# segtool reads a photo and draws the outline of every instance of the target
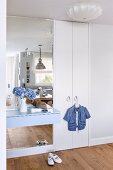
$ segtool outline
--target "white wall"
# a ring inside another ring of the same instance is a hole
[[[5,122],[6,118],[5,117],[5,103],[6,101],[5,102],[6,97],[5,99],[6,81],[5,79],[6,75],[5,71],[6,67],[5,69],[6,63],[6,59],[5,48],[6,42],[5,38],[6,34],[6,22],[5,24],[6,20],[6,0],[0,0],[0,168],[1,170],[5,170],[6,168],[6,159],[5,161],[6,155],[6,150],[5,152],[6,144],[6,136],[5,138],[6,133],[6,129]]]
[[[90,104],[91,108],[92,116],[90,123],[90,145],[97,144],[113,142],[113,26],[91,24],[90,27],[90,57],[91,61],[90,66],[91,70],[90,74],[91,78],[91,93]]]

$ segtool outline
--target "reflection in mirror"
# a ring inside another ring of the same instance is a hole
[[[42,146],[49,144],[52,144],[52,125],[45,125],[43,126],[32,126],[28,127],[14,128],[8,128],[7,131],[7,149],[23,148],[27,147]]]
[[[52,108],[53,104],[53,21],[49,20],[33,18],[19,17],[8,17],[7,20],[7,72],[6,97],[6,103],[7,109],[19,109],[20,103],[20,98],[15,96],[12,92],[15,87],[19,87],[30,88],[36,93],[36,99],[34,100],[26,99],[26,103],[28,108],[36,107],[40,108],[39,103],[45,104],[47,109]],[[41,126],[23,127],[19,128],[7,129],[7,149],[22,147],[27,147],[36,146],[36,140],[39,140],[39,138],[47,140],[48,144],[52,144],[52,125],[45,125]],[[37,63],[44,63],[45,69],[37,69]],[[30,141],[27,140],[30,139]]]

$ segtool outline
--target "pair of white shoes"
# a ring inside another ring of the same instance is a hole
[[[47,145],[48,143],[45,139],[44,140],[40,140],[36,141],[36,144],[42,146],[43,145]]]
[[[62,161],[58,156],[58,155],[51,153],[49,153],[48,156],[48,165],[54,165],[54,163],[62,163]]]

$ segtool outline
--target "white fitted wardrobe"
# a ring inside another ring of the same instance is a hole
[[[88,127],[88,119],[87,121],[87,125],[85,129],[81,131],[73,131],[75,132],[68,131],[67,124],[67,123],[63,118],[65,114],[67,109],[72,106],[75,102],[75,96],[77,96],[80,104],[87,107],[88,109],[89,103],[89,66],[88,45],[88,28],[89,28],[88,24],[71,22],[55,21],[54,26],[54,38],[55,36],[54,43],[54,107],[59,109],[61,113],[61,123],[56,125],[54,125],[54,137],[53,135],[54,142],[54,146],[55,150],[59,150],[88,146],[88,141],[89,143],[88,136],[89,132]]]

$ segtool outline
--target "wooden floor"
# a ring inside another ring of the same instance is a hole
[[[44,154],[32,156],[18,158],[12,159],[8,159],[7,164],[7,170],[113,170],[113,144],[107,144],[105,145],[98,145],[98,146],[82,148],[70,150],[56,152],[60,157],[63,161],[63,163],[61,164],[56,164],[53,166],[48,166],[47,162],[47,158],[48,154]]]
[[[7,149],[21,148],[30,147],[36,146],[36,141],[39,140],[46,139],[48,143],[48,144],[52,144],[52,125],[45,125],[43,126],[38,126],[17,128],[7,129]]]

